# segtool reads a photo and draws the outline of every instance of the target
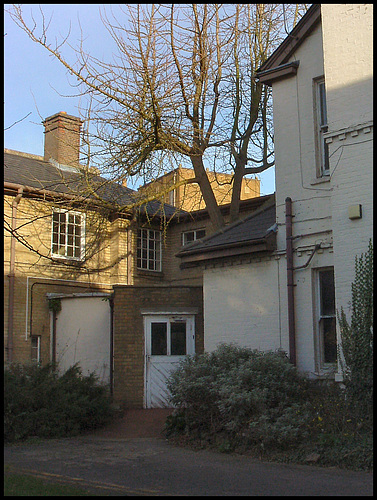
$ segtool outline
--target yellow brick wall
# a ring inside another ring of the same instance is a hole
[[[27,244],[39,251],[40,255],[18,241],[15,242],[15,275],[13,335],[13,362],[29,362],[31,357],[30,327],[33,334],[41,336],[42,362],[50,362],[50,315],[46,293],[67,293],[95,291],[111,291],[111,283],[127,283],[128,265],[127,250],[127,220],[117,220],[111,223],[104,221],[98,225],[96,219],[97,214],[88,212],[86,216],[86,243],[88,251],[94,254],[84,267],[77,263],[72,266],[66,266],[64,260],[52,260],[42,255],[50,256],[51,247],[52,204],[47,202],[22,197],[17,209],[17,224],[21,236]],[[5,231],[4,238],[4,345],[7,346],[8,336],[9,274],[10,270],[10,244],[11,240],[9,232]],[[12,207],[13,196],[4,196],[4,214],[5,226],[11,224]],[[102,236],[100,240],[96,239],[93,231],[100,231]],[[32,314],[32,323],[30,326],[30,314]]]
[[[195,320],[195,349],[197,353],[203,352],[204,344],[202,287],[177,286],[132,286],[128,287],[120,286],[114,286],[114,399],[125,407],[130,408],[142,408],[144,392],[144,367],[145,357],[143,317],[141,312],[142,308],[169,307],[195,307],[198,311]]]
[[[140,189],[141,192],[152,193],[154,194],[159,193],[163,202],[171,204],[183,210],[192,211],[205,208],[205,204],[203,200],[199,187],[196,183],[192,183],[184,185],[179,185],[182,181],[194,178],[194,170],[180,167],[174,171],[169,173]],[[206,171],[218,204],[226,204],[231,202],[232,185],[231,182],[232,178],[231,174],[217,173]],[[244,178],[242,182],[241,193],[241,200],[244,200],[260,196],[260,180],[253,178]],[[171,188],[176,185],[174,196],[174,200],[172,199]]]

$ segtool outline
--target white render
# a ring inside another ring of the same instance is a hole
[[[323,4],[321,8],[322,20],[295,51],[288,62],[299,61],[297,75],[272,82],[274,117],[276,180],[277,243],[276,260],[220,267],[216,266],[204,270],[205,350],[213,350],[219,342],[231,342],[265,350],[288,349],[286,266],[285,199],[292,198],[294,267],[305,265],[316,245],[320,245],[307,267],[294,272],[297,367],[313,377],[326,376],[329,372],[320,359],[317,314],[318,305],[317,270],[334,266],[335,282],[336,308],[348,310],[354,273],[355,256],[367,250],[369,240],[372,236],[372,140],[373,135],[372,108],[372,54],[373,50],[372,29],[373,4]],[[330,159],[330,176],[322,178],[317,177],[317,158],[315,136],[314,79],[325,75],[328,123],[328,139]],[[349,220],[348,206],[362,204],[362,218]],[[341,380],[339,367],[334,379]]]
[[[342,306],[348,313],[351,297],[350,283],[354,280],[354,267],[355,255],[359,255],[367,250],[369,240],[372,236],[373,220],[373,177],[372,173],[373,155],[373,4],[323,4],[322,11],[324,38],[324,58],[329,126],[329,148],[334,172],[332,178],[332,214],[335,261],[336,297],[338,310]],[[348,219],[348,206],[362,204],[362,218],[354,220]]]
[[[205,351],[212,351],[221,343],[227,343],[231,342],[258,350],[279,349],[288,350],[288,339],[284,329],[284,334],[280,323],[282,319],[286,324],[286,304],[282,302],[276,277],[280,276],[281,283],[286,283],[286,275],[285,266],[281,264],[280,259],[270,261],[268,260],[229,267],[207,269],[204,274],[203,297],[204,295]]]

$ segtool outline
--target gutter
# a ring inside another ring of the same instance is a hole
[[[23,187],[18,185],[17,191],[17,195],[12,203],[12,216],[11,227],[12,231],[11,236],[10,259],[9,282],[9,292],[8,315],[8,327],[7,350],[7,359],[10,364],[13,360],[13,340],[14,318],[14,299],[15,277],[15,238],[14,233],[17,227],[17,209],[23,195]]]
[[[4,181],[4,190],[8,190],[13,192],[22,189],[24,194],[28,194],[32,196],[38,197],[42,197],[47,200],[52,201],[59,199],[69,200],[84,203],[86,204],[88,208],[98,209],[98,205],[96,205],[94,200],[92,200],[87,197],[76,195],[71,195],[67,193],[54,191],[41,188],[37,188],[33,187],[10,182]],[[132,210],[125,210],[124,212],[115,212],[120,215],[125,215],[132,216],[133,214]],[[5,192],[3,194],[11,194]]]

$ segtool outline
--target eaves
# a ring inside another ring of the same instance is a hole
[[[197,265],[211,261],[227,260],[240,257],[240,256],[253,255],[257,253],[273,252],[276,248],[276,233],[271,230],[265,237],[247,242],[237,243],[216,248],[215,247],[204,249],[200,252],[188,252],[183,255],[181,253],[180,257],[182,261],[180,265],[181,269]]]
[[[273,80],[295,75],[297,71],[297,67],[288,60],[309,35],[321,20],[321,4],[313,4],[285,39],[260,67],[256,73],[256,75],[260,82],[270,85]]]

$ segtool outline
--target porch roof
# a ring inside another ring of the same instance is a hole
[[[210,259],[234,256],[261,251],[271,251],[275,248],[276,218],[275,195],[270,195],[265,203],[257,210],[247,217],[232,224],[211,235],[195,241],[186,246],[181,250],[176,255],[182,259],[182,264],[211,260]]]

